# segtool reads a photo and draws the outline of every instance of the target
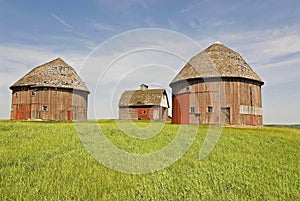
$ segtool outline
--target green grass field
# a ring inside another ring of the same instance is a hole
[[[39,122],[22,122],[0,121],[0,200],[300,200],[300,130],[295,128],[288,128],[266,127],[260,129],[224,128],[221,136],[215,148],[204,160],[199,161],[199,151],[204,140],[208,127],[200,125],[196,138],[191,147],[182,158],[167,168],[150,174],[128,174],[109,169],[94,159],[84,148],[80,140],[73,123]],[[101,126],[105,130],[110,141],[123,150],[134,153],[148,153],[164,148],[176,135],[177,125],[167,124],[159,135],[147,140],[133,139],[120,132],[114,121],[101,121]],[[148,127],[148,122],[135,122],[139,127]]]

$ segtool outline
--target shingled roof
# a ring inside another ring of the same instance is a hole
[[[65,88],[85,91],[89,93],[89,91],[85,84],[73,68],[63,60],[61,58],[57,58],[49,62],[36,67],[24,76],[10,87],[10,89],[17,87],[23,86],[36,87],[50,87]]]
[[[119,101],[119,106],[159,106],[161,103],[163,94],[166,93],[164,89],[149,89],[145,90],[128,90],[123,92]]]
[[[172,81],[170,84],[171,85],[176,82],[189,79],[200,78],[225,77],[239,77],[257,81],[263,84],[263,81],[253,70],[241,56],[241,55],[227,47],[219,42],[217,42],[207,48],[203,51],[191,58],[191,59],[182,69]]]

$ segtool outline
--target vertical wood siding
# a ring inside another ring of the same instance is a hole
[[[211,80],[196,79],[185,82],[179,82],[172,85],[172,93],[173,91],[172,101],[173,105],[172,110],[172,123],[181,124],[189,123],[192,124],[219,124],[224,122],[225,124],[240,125],[261,126],[263,122],[261,113],[255,111],[261,111],[262,106],[261,87],[260,83],[258,82],[240,78],[222,78],[223,81],[210,79]],[[240,112],[240,107],[250,107],[249,112],[245,114]],[[213,108],[212,112],[208,111],[208,106]],[[193,107],[193,112],[191,112],[191,107]]]
[[[45,87],[45,88],[21,88],[14,88],[12,94],[11,119],[16,120],[40,119],[43,120],[68,121],[72,120],[77,121],[85,121],[87,118],[87,114],[88,92],[74,91],[67,89],[58,89]]]

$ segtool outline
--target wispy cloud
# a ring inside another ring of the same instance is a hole
[[[110,24],[99,22],[97,22],[93,20],[94,21],[90,24],[91,26],[92,27],[97,30],[112,31],[114,31],[118,28],[115,26]]]
[[[97,4],[104,5],[108,8],[112,10],[119,10],[131,8],[131,7],[136,6],[143,7],[141,8],[147,9],[149,8],[148,4],[152,2],[154,2],[154,0],[109,0],[111,1],[103,0],[94,0]]]
[[[50,14],[59,22],[67,28],[69,29],[73,29],[73,27],[67,23],[60,17],[53,13]]]
[[[203,0],[205,1],[201,1],[199,2],[193,3],[186,7],[181,10],[180,9],[180,13],[184,14],[190,12],[192,10],[197,8],[204,3],[206,3],[204,2],[208,0]]]
[[[148,6],[146,2],[147,1],[141,0],[139,1],[142,6],[146,9],[148,9]]]
[[[197,20],[191,19],[192,20],[188,20],[188,25],[193,29],[194,29],[198,30],[200,28],[200,24]]]

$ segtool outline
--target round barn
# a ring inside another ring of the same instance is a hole
[[[261,88],[264,83],[262,80],[239,54],[219,42],[216,42],[195,56],[186,64],[172,81],[169,86],[172,88],[172,123],[179,124],[218,124],[256,126],[262,126],[262,101]]]
[[[36,67],[15,83],[10,88],[12,92],[11,119],[14,120],[39,120],[74,121],[83,121],[87,119],[87,112],[88,94],[90,93],[85,84],[80,78],[73,68],[60,58],[57,59]]]

